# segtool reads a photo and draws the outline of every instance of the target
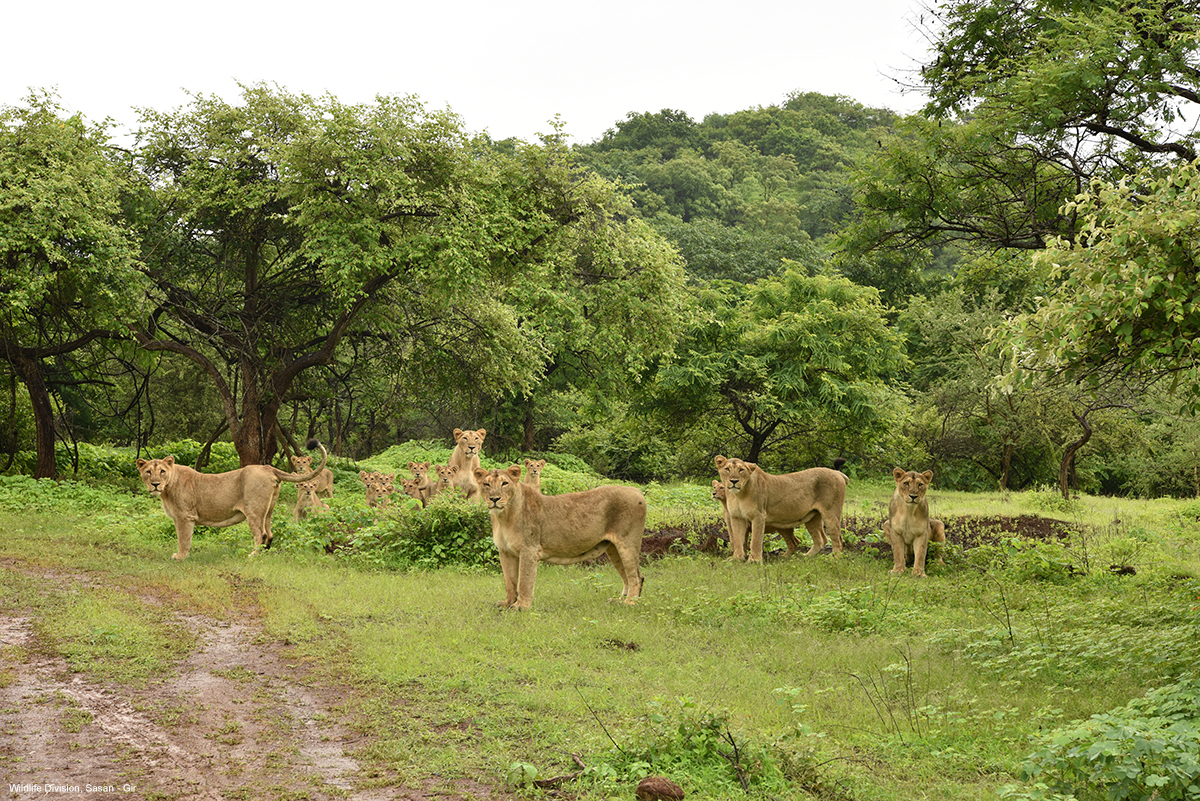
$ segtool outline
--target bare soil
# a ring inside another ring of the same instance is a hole
[[[430,776],[418,787],[388,783],[386,777],[365,775],[354,755],[368,737],[353,728],[345,710],[351,699],[342,688],[327,686],[289,659],[283,646],[265,641],[253,620],[229,623],[192,615],[180,617],[200,643],[172,676],[137,687],[96,683],[71,670],[67,662],[40,645],[32,617],[0,614],[0,760],[1,798],[30,799],[73,795],[160,799],[312,799],[342,799],[431,801],[511,799],[511,795],[483,783]]]

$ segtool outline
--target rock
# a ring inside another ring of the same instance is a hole
[[[638,801],[679,801],[684,798],[684,792],[681,787],[670,780],[660,776],[650,776],[640,781],[635,794]]]

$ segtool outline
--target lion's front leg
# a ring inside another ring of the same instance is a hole
[[[189,554],[195,525],[194,521],[190,519],[175,519],[175,524],[178,545],[176,553],[172,555],[172,559],[177,560],[184,560]]]
[[[913,575],[916,577],[926,577],[925,566],[926,554],[930,537],[930,532],[928,528],[914,540],[913,545],[914,562],[913,567]]]
[[[519,558],[517,589],[517,600],[514,608],[525,611],[531,607],[538,566],[538,550],[534,548],[526,548],[521,551]]]
[[[890,573],[894,575],[900,575],[905,572],[906,566],[906,546],[902,539],[898,534],[893,532],[889,521],[885,521],[883,525],[883,530],[886,537],[892,548],[894,560],[894,566]]]
[[[506,596],[502,606],[506,608],[513,606],[517,599],[517,593],[519,569],[519,560],[517,556],[502,551],[498,551],[505,585]]]
[[[745,546],[750,522],[749,520],[730,515],[730,543],[732,551],[732,559],[740,561],[746,558]]]
[[[748,561],[755,563],[761,563],[763,560],[763,547],[765,535],[765,515],[757,515],[752,522],[751,529],[750,555]]]

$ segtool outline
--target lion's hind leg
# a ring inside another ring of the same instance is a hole
[[[643,582],[639,567],[640,549],[629,545],[624,546],[608,540],[605,551],[621,578],[623,585],[622,592],[618,599],[627,603],[633,603],[639,598]]]
[[[929,542],[944,544],[946,542],[945,533],[945,527],[943,521],[931,517],[929,521],[931,534]],[[945,547],[939,547],[937,551],[939,564],[944,564],[943,551]]]

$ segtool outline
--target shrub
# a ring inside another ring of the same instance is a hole
[[[1046,798],[1045,791],[1072,794],[1081,801],[1141,801],[1148,798],[1158,801],[1183,801],[1200,797],[1200,679],[1190,677],[1151,692],[1109,712],[1092,716],[1089,720],[1042,735],[1039,747],[1028,757],[1020,772],[1023,779],[1037,783],[1030,791],[1006,787],[1006,798]]]

